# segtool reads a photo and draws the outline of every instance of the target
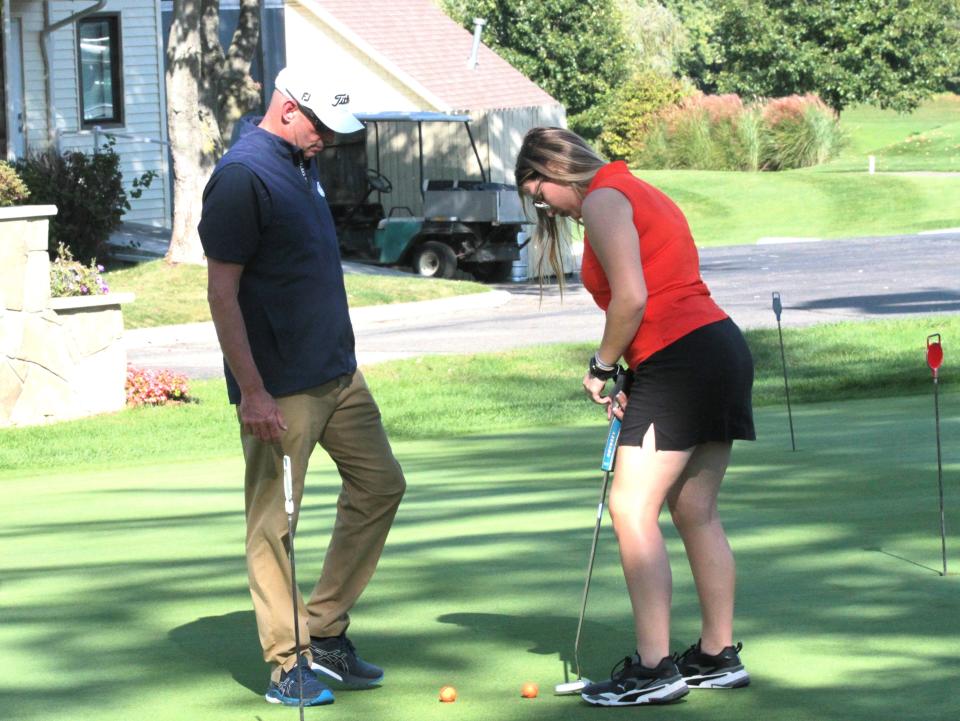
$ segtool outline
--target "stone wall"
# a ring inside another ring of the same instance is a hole
[[[21,206],[0,209],[0,426],[25,425],[68,419],[121,409],[125,401],[126,352],[122,342],[123,327],[121,305],[133,299],[131,294],[112,294],[72,298],[50,298],[48,246],[48,218],[56,213],[55,206]]]

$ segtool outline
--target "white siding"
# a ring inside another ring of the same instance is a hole
[[[103,9],[103,13],[118,13],[120,17],[121,57],[123,76],[123,125],[105,130],[161,140],[167,140],[162,68],[160,64],[163,40],[160,36],[158,0],[110,0]],[[90,130],[81,128],[80,115],[76,24],[70,24],[52,34],[49,49],[53,111],[61,151],[75,149],[90,153],[93,148],[93,136]],[[124,221],[170,227],[170,206],[167,152],[164,145],[117,137],[115,149],[121,157],[121,170],[128,193],[133,179],[150,169],[160,174],[138,200],[130,198],[131,208],[124,217]],[[49,145],[43,65],[40,44],[44,19],[42,1],[11,0],[11,14],[22,18],[25,85],[26,127],[28,148],[36,151]],[[55,23],[88,5],[81,3],[53,0],[50,5],[49,23]]]

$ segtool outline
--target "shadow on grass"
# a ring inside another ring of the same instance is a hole
[[[203,617],[173,629],[168,634],[169,638],[177,647],[182,654],[184,662],[194,665],[198,673],[221,673],[225,671],[240,685],[259,695],[265,693],[268,683],[269,667],[262,663],[258,664],[257,660],[262,658],[254,612],[250,610],[234,612],[218,616]]]
[[[785,417],[767,410],[758,419],[762,442],[739,445],[720,500],[739,567],[738,629],[755,682],[750,691],[721,699],[700,696],[684,706],[646,714],[658,719],[689,712],[701,718],[791,721],[958,718],[960,710],[948,688],[960,673],[956,578],[931,574],[939,554],[929,397],[799,407],[795,416],[801,451],[790,453]],[[34,719],[55,712],[67,718],[127,719],[152,714],[158,693],[168,709],[189,706],[201,688],[248,705],[242,714],[226,709],[218,718],[248,718],[260,708],[269,670],[262,661],[253,614],[249,607],[243,558],[243,518],[224,488],[243,494],[235,479],[197,472],[208,492],[179,497],[163,468],[150,477],[140,468],[130,482],[140,495],[92,486],[89,496],[43,497],[43,513],[15,505],[31,488],[10,486],[14,505],[0,515],[3,527],[1,652],[29,660],[42,648],[83,663],[68,675],[19,677],[2,702],[15,719]],[[569,666],[600,475],[596,468],[606,428],[583,427],[397,444],[410,483],[378,573],[357,608],[357,619],[377,619],[373,629],[357,628],[361,650],[405,680],[394,693],[351,698],[359,718],[436,719],[436,703],[422,714],[411,687],[438,672],[477,675],[474,641],[506,661],[541,666],[555,656],[556,683]],[[584,673],[600,677],[632,644],[632,626],[612,532],[605,521],[584,632]],[[298,569],[305,584],[319,573],[338,485],[333,467],[319,463],[311,470],[298,538]],[[674,649],[694,642],[699,631],[696,598],[676,535],[664,524],[675,572]],[[573,705],[558,714],[504,708],[491,699],[487,719],[579,718],[590,712]],[[944,418],[945,471],[958,468],[949,438],[957,436],[958,418]]]

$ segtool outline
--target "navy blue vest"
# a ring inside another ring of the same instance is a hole
[[[227,166],[238,163],[254,173],[269,194],[267,223],[259,229],[259,242],[253,255],[245,260],[239,288],[239,300],[253,356],[267,391],[277,397],[299,392],[356,371],[355,345],[334,223],[313,163],[302,163],[300,150],[273,134],[246,122],[237,141],[219,161],[210,182]],[[209,257],[217,258],[216,249],[230,243],[230,238],[216,237],[216,219],[204,217],[200,229]],[[226,367],[228,393],[232,404],[240,401],[240,391],[230,369]]]

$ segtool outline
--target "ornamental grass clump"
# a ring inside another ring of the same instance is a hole
[[[66,297],[96,295],[103,295],[109,293],[109,288],[102,276],[104,269],[103,265],[97,265],[95,257],[87,267],[75,259],[69,249],[62,242],[57,245],[57,256],[50,266],[50,287],[51,297]]]
[[[836,154],[843,142],[843,136],[834,113],[814,93],[773,99],[767,102],[762,109],[763,120],[770,138],[764,164],[767,169],[775,170],[807,167],[824,163]]]
[[[128,365],[126,383],[126,399],[127,405],[136,407],[143,406],[158,406],[174,403],[183,403],[190,401],[188,379],[183,375],[174,373],[168,370],[156,370],[138,369]]]
[[[746,105],[736,94],[712,95],[697,94],[662,110],[646,135],[633,159],[640,167],[709,170],[779,170],[806,167],[826,162],[842,148],[844,136],[832,111],[815,95],[792,96]]]
[[[736,94],[708,95],[698,93],[660,111],[657,122],[634,158],[637,163],[646,167],[655,167],[717,170],[748,169],[748,154],[741,139],[739,126],[745,110],[742,101]]]

